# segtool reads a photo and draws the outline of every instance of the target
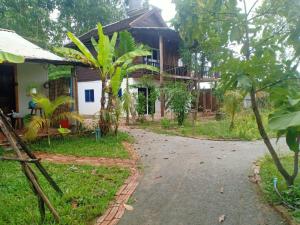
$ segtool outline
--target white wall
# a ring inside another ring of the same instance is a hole
[[[91,81],[87,82],[78,82],[78,100],[79,114],[84,115],[94,115],[100,111],[100,106],[101,106],[100,102],[101,98],[101,93],[102,85],[101,81]],[[86,102],[85,99],[85,90],[89,90],[87,89],[93,89],[94,91],[94,102]]]
[[[82,115],[90,116],[94,115],[100,111],[100,107],[101,91],[102,86],[101,81],[90,81],[86,82],[78,82],[78,99],[79,113]],[[93,89],[94,91],[94,102],[85,102],[85,90],[89,90],[87,89]],[[129,79],[129,86],[133,85],[138,84],[138,79],[130,78]],[[121,85],[122,91],[123,94],[126,88],[126,79],[124,79]],[[156,101],[156,113],[159,114],[160,112],[160,101]],[[131,86],[130,91],[131,93],[137,95],[138,93],[138,88],[132,88]],[[158,81],[156,85],[159,85]]]
[[[18,91],[19,111],[22,115],[26,115],[30,113],[30,111],[28,108],[28,104],[31,99],[31,97],[26,93],[28,85],[36,84],[38,85],[40,90],[42,94],[48,96],[49,92],[49,90],[44,88],[43,85],[48,79],[48,69],[47,64],[27,63],[23,64],[18,64],[17,67],[17,75]]]

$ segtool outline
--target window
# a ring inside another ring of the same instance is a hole
[[[94,89],[87,89],[89,90],[85,90],[85,102],[94,102]]]

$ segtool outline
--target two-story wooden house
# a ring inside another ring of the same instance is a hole
[[[130,32],[135,39],[137,43],[141,43],[151,48],[152,56],[138,58],[136,63],[143,63],[152,65],[160,68],[160,73],[154,73],[152,74],[158,85],[162,84],[166,80],[171,80],[196,81],[197,79],[194,73],[189,73],[187,69],[183,64],[180,58],[180,36],[176,31],[170,28],[162,18],[160,9],[156,8],[148,9],[137,9],[132,10],[129,17],[123,20],[104,26],[104,31],[106,35],[111,35],[115,32],[118,32],[126,30]],[[101,89],[101,84],[98,71],[83,67],[76,67],[75,71],[78,85],[77,95],[78,109],[80,114],[85,115],[93,115],[99,112],[100,107]],[[87,46],[92,48],[91,37],[98,39],[97,29],[96,28],[78,37]],[[129,82],[130,85],[135,85],[139,81],[140,77],[144,75],[144,71],[140,71],[130,75]],[[163,114],[162,109],[164,108],[160,101],[156,101],[155,113],[159,114]],[[147,96],[149,91],[142,88],[133,88],[130,90],[134,93],[143,93]],[[201,78],[208,81],[212,79],[205,76]],[[123,81],[122,88],[124,90],[127,82]],[[149,111],[149,107],[147,106],[147,114]],[[137,7],[136,3],[134,6]]]

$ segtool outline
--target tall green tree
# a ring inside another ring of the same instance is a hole
[[[235,1],[230,0],[225,1],[215,0],[174,0],[177,13],[173,21],[173,24],[175,28],[181,35],[183,42],[181,50],[181,55],[185,63],[189,68],[190,71],[194,71],[198,79],[195,83],[196,97],[196,110],[198,111],[199,106],[200,88],[200,81],[203,75],[208,72],[213,73],[214,67],[218,65],[220,61],[221,53],[225,54],[229,52],[221,48],[221,47],[227,43],[229,38],[227,34],[234,24],[235,20],[228,20],[216,23],[216,13],[222,16],[231,17],[238,12],[238,8],[234,9]],[[211,66],[211,70],[207,71],[209,66]]]
[[[236,0],[205,0],[193,2],[197,8],[197,4],[208,5],[212,2],[226,6],[226,13],[218,10],[206,10],[206,13],[212,16],[213,20],[208,20],[208,26],[214,27],[219,25],[222,27],[231,24],[227,33],[223,33],[227,40],[222,45],[216,43],[219,53],[216,53],[219,58],[220,65],[218,69],[221,73],[221,81],[218,86],[219,90],[231,90],[238,89],[251,96],[252,109],[255,116],[259,132],[271,155],[277,168],[285,180],[288,186],[292,185],[298,173],[298,156],[299,152],[296,146],[300,144],[296,137],[300,136],[299,128],[300,124],[290,113],[298,112],[297,102],[295,96],[290,94],[295,88],[299,89],[299,82],[295,82],[299,77],[299,47],[300,37],[299,20],[300,16],[299,12],[300,2],[297,0],[273,0],[255,1],[250,5],[249,1],[243,0],[237,2]],[[270,93],[272,103],[282,101],[285,99],[291,99],[292,103],[297,105],[285,104],[280,105],[284,108],[271,115],[270,125],[274,130],[278,131],[278,136],[285,135],[287,143],[291,150],[294,151],[294,170],[291,175],[283,166],[273,145],[270,140],[263,123],[257,101],[257,93],[263,90]],[[191,25],[189,30],[191,33],[200,28]],[[280,91],[279,87],[284,87],[291,91],[278,93]],[[285,119],[288,117],[292,119],[294,123],[288,123]],[[197,37],[191,37],[196,41],[200,38]]]
[[[124,0],[0,0],[0,26],[1,28],[14,30],[21,35],[30,41],[44,47],[50,47],[57,44],[61,44],[65,39],[64,33],[70,31],[78,35],[82,34],[87,31],[95,27],[98,22],[105,24],[111,23],[125,17],[125,12],[126,4]]]
[[[54,0],[0,0],[0,27],[6,29],[14,30],[18,33],[26,38],[30,41],[44,47],[47,46],[51,39],[55,35],[53,32],[55,24],[51,19],[50,16],[56,6]]]
[[[90,30],[91,29],[95,28],[95,24],[99,22],[104,25],[117,21],[125,17],[125,8],[126,6],[124,0],[56,0],[57,9],[58,13],[58,23],[62,30],[69,31],[76,35],[80,35]]]

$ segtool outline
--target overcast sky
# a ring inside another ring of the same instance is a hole
[[[168,22],[174,17],[176,13],[175,9],[175,5],[172,2],[172,0],[149,0],[149,3],[152,5],[156,6],[161,9],[162,9],[162,14],[164,19]],[[253,5],[256,0],[247,0],[248,10]],[[261,1],[263,0],[259,0],[259,3],[263,2]],[[239,4],[241,5],[240,1]],[[258,3],[257,5],[259,5]]]

